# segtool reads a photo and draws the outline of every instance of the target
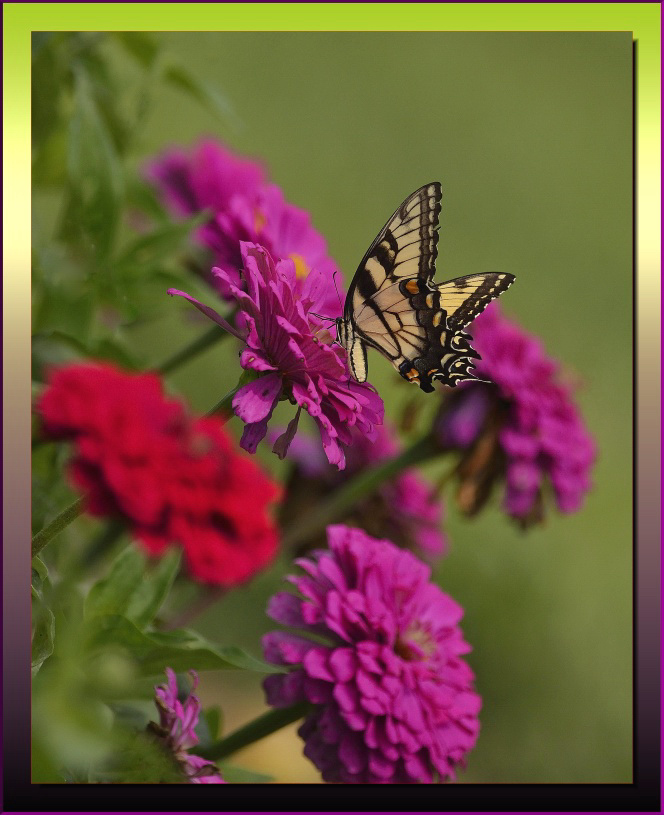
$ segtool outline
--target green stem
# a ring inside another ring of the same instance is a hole
[[[160,374],[168,374],[200,353],[230,335],[218,325],[214,325],[207,331],[198,337],[189,344],[175,353],[159,365],[156,369]]]
[[[336,490],[331,495],[303,517],[292,523],[282,536],[282,547],[291,548],[309,540],[324,529],[330,523],[341,518],[361,500],[373,494],[381,485],[397,476],[402,471],[436,456],[440,451],[431,435],[427,434],[397,456],[380,463],[349,480]]]
[[[85,498],[79,498],[57,516],[46,526],[32,538],[32,554],[33,558],[37,554],[56,536],[74,520],[81,514],[84,509]]]
[[[275,708],[267,712],[228,736],[204,748],[195,748],[191,751],[211,760],[219,760],[254,742],[259,740],[305,716],[310,708],[309,703],[301,702],[287,708]]]

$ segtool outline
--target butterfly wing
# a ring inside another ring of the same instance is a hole
[[[426,332],[415,318],[399,287],[401,281],[414,277],[423,281],[430,280],[434,275],[438,236],[438,221],[442,194],[439,182],[433,182],[413,192],[392,215],[373,241],[359,265],[348,290],[344,311],[343,345],[347,348],[352,374],[359,382],[366,381],[366,344],[373,346],[390,359],[397,368],[409,355],[419,354],[426,343]]]
[[[433,281],[437,251],[441,190],[438,181],[419,188],[407,198],[391,217],[371,245],[359,266],[349,288],[344,309],[343,333],[353,376],[359,381],[366,381],[366,345],[374,347],[390,360],[401,376],[428,392],[433,390],[433,380],[437,379],[452,387],[464,379],[474,378],[471,372],[473,359],[479,356],[469,343],[470,337],[461,330],[513,281],[513,275],[499,274],[470,275],[437,286]]]
[[[482,273],[463,276],[436,286],[441,298],[441,305],[444,309],[446,314],[448,327],[460,330],[466,326],[486,308],[489,303],[509,287],[515,279],[513,275],[504,273]]]

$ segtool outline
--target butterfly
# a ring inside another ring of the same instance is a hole
[[[388,358],[401,376],[426,392],[432,392],[434,379],[452,387],[461,381],[476,378],[471,371],[480,354],[469,344],[472,337],[463,330],[494,299],[511,285],[516,277],[507,273],[486,273],[470,274],[438,284],[434,282],[442,192],[438,181],[420,188],[407,197],[386,223],[365,254],[349,286],[342,316],[336,320],[338,341],[346,350],[353,379],[361,383],[367,380],[367,347],[372,347]]]

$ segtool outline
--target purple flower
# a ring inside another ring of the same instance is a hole
[[[242,387],[235,395],[232,403],[234,412],[246,423],[240,445],[252,454],[266,434],[272,413],[280,399],[287,398],[299,408],[285,433],[277,439],[273,449],[283,459],[295,434],[301,409],[307,410],[318,426],[327,459],[341,470],[345,465],[344,445],[351,444],[353,427],[371,439],[375,438],[377,425],[382,424],[383,406],[381,399],[369,385],[356,383],[350,376],[343,351],[309,311],[319,311],[329,285],[322,273],[315,269],[304,279],[298,279],[294,262],[290,260],[273,261],[266,248],[244,242],[241,246],[246,292],[237,287],[227,272],[218,268],[213,269],[213,274],[227,285],[230,293],[236,300],[247,331],[246,346],[239,357],[243,369],[259,373],[258,378]],[[215,320],[215,312],[182,292],[170,289],[170,293],[184,296]]]
[[[188,752],[200,740],[194,731],[199,719],[201,706],[198,697],[193,694],[198,682],[197,674],[193,671],[189,672],[192,679],[192,690],[182,703],[178,698],[176,675],[172,669],[166,667],[167,684],[155,687],[156,703],[160,718],[159,724],[153,723],[152,730],[173,754],[190,783],[200,784],[205,783],[226,783],[219,774],[216,765],[212,762]]]
[[[491,383],[469,383],[446,397],[436,422],[436,433],[444,449],[463,450],[458,472],[460,483],[458,496],[461,507],[470,514],[477,512],[487,500],[496,481],[502,477],[506,483],[504,503],[506,512],[526,526],[543,519],[543,489],[546,479],[552,484],[559,511],[569,513],[579,509],[584,495],[591,488],[590,472],[596,456],[595,446],[572,399],[571,389],[558,381],[559,365],[545,354],[539,341],[502,316],[495,303],[474,321],[475,345],[482,358],[477,364],[476,376],[488,379]]]
[[[429,558],[442,556],[446,549],[446,540],[441,528],[443,509],[442,500],[435,495],[434,488],[414,470],[405,470],[392,480],[384,483],[374,495],[356,505],[349,516],[343,518],[344,522],[360,527],[375,537],[388,536],[402,548],[417,548],[421,556]],[[285,502],[280,511],[283,524],[294,523],[300,514],[316,496],[322,497],[364,469],[397,455],[401,450],[401,445],[395,432],[389,425],[377,427],[377,436],[373,442],[355,428],[351,433],[352,441],[346,452],[346,469],[341,473],[328,464],[319,446],[305,436],[300,436],[292,443],[288,456],[296,465],[289,479],[285,496]],[[315,539],[308,548],[325,545],[324,536],[321,540]]]
[[[240,241],[262,244],[274,258],[289,258],[294,262],[297,278],[303,281],[314,267],[330,284],[320,302],[322,313],[337,316],[341,307],[332,282],[336,266],[328,254],[325,240],[312,226],[309,214],[286,201],[279,187],[267,183],[263,169],[256,163],[236,156],[220,144],[208,139],[199,143],[190,156],[180,150],[172,150],[153,162],[147,169],[147,177],[161,189],[168,207],[178,216],[190,216],[207,209],[212,213],[211,220],[198,229],[197,239],[214,253],[215,264],[224,270],[235,286],[239,286],[243,262],[240,250]],[[231,296],[224,280],[215,277],[214,283],[222,297],[228,300]]]
[[[306,575],[290,578],[304,599],[286,592],[276,594],[269,603],[268,614],[277,621],[317,638],[273,631],[262,639],[267,661],[292,668],[291,672],[269,676],[264,683],[268,704],[280,708],[304,701],[313,706],[298,731],[305,742],[304,754],[319,768],[325,781],[352,783],[415,783],[454,778],[455,770],[478,739],[480,696],[472,689],[473,673],[461,656],[469,651],[458,625],[463,613],[459,605],[429,581],[430,570],[412,554],[385,540],[375,540],[361,531],[340,525],[328,527],[329,550],[297,561]]]

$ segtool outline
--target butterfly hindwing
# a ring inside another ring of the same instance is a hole
[[[464,379],[472,378],[473,359],[480,357],[469,343],[471,337],[461,330],[514,280],[512,275],[494,273],[470,275],[438,285],[433,282],[437,250],[441,189],[437,181],[420,188],[409,196],[390,218],[371,245],[359,266],[348,290],[343,318],[339,323],[341,341],[348,353],[353,375],[359,381],[365,381],[367,376],[366,345],[374,347],[390,360],[401,376],[428,392],[433,390],[433,381],[437,379],[452,387]]]
[[[483,274],[472,274],[457,278],[438,285],[437,288],[441,295],[441,301],[446,313],[449,326],[460,329],[467,325],[485,309],[490,302],[508,288],[514,280],[514,275],[503,273],[485,273]]]

